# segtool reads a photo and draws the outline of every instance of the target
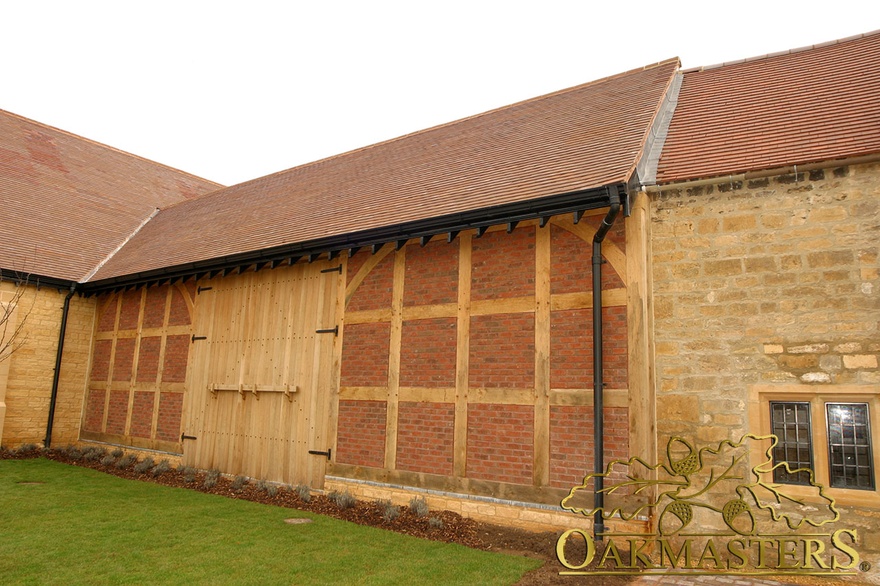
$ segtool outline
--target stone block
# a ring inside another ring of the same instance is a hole
[[[834,351],[841,353],[850,354],[858,352],[862,350],[862,344],[858,342],[848,342],[839,344],[834,347]]]
[[[850,369],[860,369],[865,368],[870,369],[874,369],[878,367],[877,355],[871,355],[863,354],[861,355],[847,355],[843,356],[843,363],[845,368]]]
[[[704,274],[708,276],[732,276],[740,274],[743,272],[742,261],[741,259],[724,259],[726,260],[709,261],[704,264]]]
[[[841,357],[837,355],[825,355],[820,357],[819,361],[819,365],[822,370],[829,372],[836,372],[841,370],[843,365]]]
[[[800,370],[805,369],[811,369],[819,365],[819,359],[818,355],[812,354],[801,354],[793,355],[789,354],[779,355],[778,362],[779,366],[783,368]]]
[[[811,372],[803,374],[800,378],[802,382],[807,383],[831,383],[831,378],[830,374],[823,372]]]
[[[829,351],[829,345],[826,343],[817,343],[811,344],[788,347],[788,352],[791,354],[804,354],[808,353],[812,354],[825,353]]]

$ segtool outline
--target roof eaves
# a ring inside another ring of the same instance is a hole
[[[451,235],[464,230],[549,217],[607,207],[612,193],[625,197],[627,185],[621,181],[599,187],[512,204],[458,213],[439,218],[431,218],[406,224],[385,226],[357,233],[343,234],[326,238],[210,259],[84,283],[82,291],[88,295],[110,290],[147,284],[161,280],[187,278],[233,267],[265,263],[385,244],[389,242],[400,242],[447,233]]]

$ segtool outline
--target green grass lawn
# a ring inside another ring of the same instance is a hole
[[[0,462],[0,584],[407,584],[513,584],[526,572],[540,565],[537,560],[473,550],[460,546],[428,541],[298,511],[122,479],[91,470],[40,459]],[[294,525],[283,522],[290,517],[309,517],[313,523]]]

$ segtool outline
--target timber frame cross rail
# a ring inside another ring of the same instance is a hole
[[[287,398],[289,402],[293,402],[293,394],[298,391],[298,386],[286,384],[281,386],[273,385],[260,385],[256,384],[248,385],[241,383],[237,385],[221,384],[214,383],[207,386],[207,390],[212,393],[213,398],[217,399],[217,393],[221,391],[231,391],[238,392],[243,399],[247,397],[246,393],[250,393],[259,401],[259,393],[263,393],[267,392],[274,393],[283,393]]]

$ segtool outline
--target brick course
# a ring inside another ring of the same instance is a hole
[[[388,386],[388,363],[390,340],[390,323],[376,323],[374,324],[358,324],[346,325],[344,334],[341,379],[342,386]]]
[[[177,288],[173,288],[170,303],[170,310],[168,326],[187,325],[191,323],[191,318],[188,306],[182,294]]]
[[[127,291],[122,294],[122,307],[120,312],[118,330],[129,330],[137,328],[140,311],[140,305],[142,293],[140,289]]]
[[[155,382],[158,373],[159,361],[159,357],[161,346],[161,337],[157,336],[142,338],[140,343],[138,360],[137,375],[136,380],[140,382]]]
[[[112,331],[115,329],[117,309],[117,297],[114,295],[103,297],[98,305],[99,311],[98,326],[97,328],[99,332]]]
[[[469,383],[470,387],[503,388],[527,388],[534,387],[535,365],[535,329],[534,314],[530,313],[520,314],[499,314],[471,317],[470,332]]]
[[[551,294],[588,292],[592,290],[592,243],[585,241],[569,231],[551,224]],[[602,268],[602,289],[620,288],[625,285],[610,263],[605,263]]]
[[[551,311],[551,388],[570,389],[578,389],[593,388],[593,368],[592,309]],[[603,340],[604,362],[603,378],[606,388],[627,389],[628,355],[627,336],[626,307],[622,306],[603,307]]]
[[[186,379],[186,372],[189,349],[191,343],[190,336],[184,335],[174,335],[172,336],[167,336],[162,377],[163,382],[184,382]]]
[[[355,311],[386,308],[390,306],[393,286],[393,276],[394,254],[389,254],[367,275],[355,292],[346,308],[347,311]],[[370,255],[370,251],[362,251],[350,259],[347,272],[349,281],[357,274],[357,270],[368,260]]]
[[[594,441],[593,406],[569,406],[553,405],[550,411],[550,485],[559,488],[570,488],[581,483],[585,475],[594,472]],[[629,458],[629,427],[627,409],[619,407],[605,407],[603,410],[605,434],[604,448],[605,464],[616,459],[625,460]]]
[[[131,381],[135,346],[136,340],[133,338],[123,338],[117,340],[113,365],[112,381]]]
[[[519,227],[510,234],[503,231],[489,232],[473,240],[472,249],[472,272],[471,295],[472,300],[498,299],[535,295],[535,227]]]
[[[435,474],[449,475],[453,474],[453,432],[455,409],[452,403],[434,403],[400,402],[399,407],[398,424],[397,469]]]
[[[525,484],[532,484],[534,438],[534,406],[527,405],[470,404],[468,411],[467,476],[471,478]]]
[[[84,430],[95,432],[101,432],[102,430],[106,391],[92,389],[89,392],[85,419],[83,425]]]
[[[452,303],[457,302],[458,267],[459,242],[448,243],[443,240],[428,243],[425,247],[409,245],[406,249],[406,261],[403,304],[407,306]]]
[[[335,459],[341,463],[380,468],[384,466],[387,405],[381,401],[340,400],[338,414],[338,428],[337,447]]]
[[[175,442],[180,441],[181,427],[181,420],[183,400],[183,393],[173,392],[161,392],[159,400],[159,409],[156,435],[156,439]]]
[[[453,317],[432,319],[403,321],[402,334],[400,372],[400,385],[419,387],[451,387],[455,385],[456,359],[456,321]]]
[[[108,409],[106,427],[106,433],[121,435],[125,433],[125,429],[129,402],[129,391],[110,391],[110,399]]]
[[[101,382],[108,380],[110,369],[110,360],[112,348],[112,340],[96,340],[94,348],[92,362],[91,380],[94,382]]]
[[[143,438],[151,438],[152,420],[155,392],[149,392],[135,392],[131,415],[130,435]]]
[[[162,326],[164,322],[166,301],[168,286],[166,285],[161,287],[151,287],[147,289],[144,309],[143,328],[157,328]]]

